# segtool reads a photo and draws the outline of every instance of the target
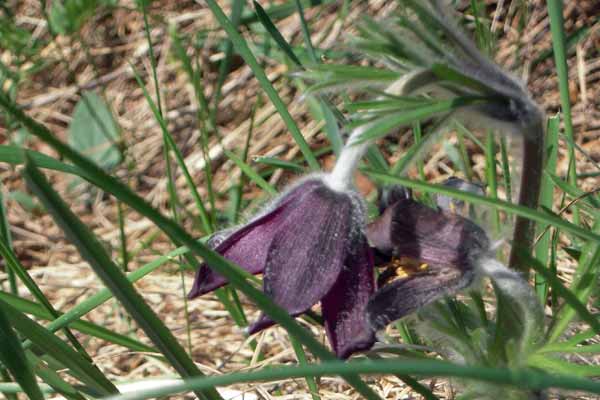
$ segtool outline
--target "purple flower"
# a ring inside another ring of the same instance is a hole
[[[475,275],[475,265],[478,258],[488,252],[489,242],[484,231],[470,220],[443,209],[433,209],[415,201],[401,191],[396,190],[391,202],[380,217],[366,228],[369,242],[376,250],[378,258],[384,261],[389,271],[382,273],[381,286],[370,299],[367,306],[367,319],[374,330],[382,329],[391,322],[401,318],[446,295],[454,294],[470,285]],[[390,274],[394,279],[389,282]]]
[[[313,177],[302,181],[283,194],[264,211],[242,227],[215,236],[209,243],[220,254],[254,274],[264,273],[263,289],[275,302],[294,316],[304,313],[321,300],[327,335],[334,350],[339,357],[346,358],[353,352],[370,348],[374,342],[374,334],[367,324],[365,309],[369,296],[374,292],[373,263],[372,254],[364,236],[364,207],[359,195],[351,191],[333,190],[322,177]],[[204,294],[227,284],[227,280],[203,263],[197,272],[190,298]],[[248,329],[252,334],[272,325],[273,321],[264,314]]]

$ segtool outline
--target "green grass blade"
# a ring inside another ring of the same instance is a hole
[[[36,162],[37,165],[41,168],[64,172],[86,178],[85,173],[76,167],[62,162],[54,158],[38,152],[30,150],[26,150],[18,146],[8,145],[0,145],[0,161],[8,163],[12,165],[18,165],[25,164],[25,154]]]
[[[333,148],[335,154],[339,156],[343,143],[335,115],[331,108],[335,107],[323,98],[317,97],[316,99],[312,99],[320,109],[319,118],[325,120],[325,125],[324,130]],[[304,70],[304,66],[297,56],[290,45],[281,34],[260,4],[255,1],[254,4],[257,16],[260,21],[279,47],[300,69]],[[301,19],[301,23],[304,40],[310,58],[312,63],[317,64],[319,60],[315,53],[315,50],[310,39],[310,35],[304,17],[303,8],[300,0],[295,0],[296,7]]]
[[[194,70],[190,57],[188,57],[181,38],[174,27],[170,30],[170,34],[173,45],[175,56],[182,64],[183,68],[192,84],[194,89],[194,94],[198,105],[198,109],[196,117],[200,133],[200,142],[204,164],[204,168],[206,183],[206,187],[211,208],[214,212],[214,196],[212,184],[212,171],[211,162],[208,155],[208,143],[209,131],[207,124],[212,126],[208,116],[209,110],[208,101],[204,93],[204,87],[202,83],[200,65],[196,58],[196,67]],[[211,233],[214,229],[213,223],[214,215],[209,218],[207,211],[202,202],[198,202],[196,198],[194,197],[205,231]]]
[[[217,128],[216,119],[219,104],[221,99],[222,89],[231,68],[234,48],[233,44],[231,40],[227,40],[225,44],[225,55],[219,66],[219,69],[213,97],[213,107],[210,111],[209,119],[213,127]],[[245,2],[242,0],[233,0],[231,8],[231,17],[230,21],[236,33],[239,26],[240,19],[242,14]]]
[[[549,174],[544,174],[542,180],[540,195],[540,207],[552,210],[554,202],[553,191],[554,193],[554,185],[549,175],[555,175],[557,161],[558,145],[559,117],[555,116],[548,119],[546,146],[546,156],[547,160],[545,170]],[[540,224],[537,231],[542,234],[535,248],[535,255],[542,265],[548,265],[551,236],[551,232],[547,229],[547,225]],[[543,278],[536,273],[535,280],[535,288],[541,303],[545,305],[548,292],[548,286]]]
[[[311,169],[316,171],[320,168],[318,162],[294,121],[287,108],[287,105],[283,102],[268,79],[263,69],[255,58],[243,37],[237,31],[232,23],[223,12],[215,0],[207,0],[207,4],[222,27],[227,33],[234,46],[253,72],[265,92],[279,113]]]
[[[232,152],[225,149],[224,151],[228,158],[232,160],[242,171],[243,173],[247,175],[249,179],[255,183],[266,192],[270,195],[273,196],[277,195],[277,190],[263,178],[257,173],[245,162],[235,154]]]
[[[508,201],[512,201],[512,180],[511,175],[509,158],[508,153],[509,153],[508,148],[507,141],[505,136],[501,136],[500,139],[501,159],[501,163],[504,185],[505,190],[506,194],[506,198]]]
[[[31,400],[43,400],[44,398],[39,386],[27,360],[21,344],[11,326],[10,319],[2,308],[0,308],[0,360],[4,366],[9,370],[12,376]]]
[[[183,173],[186,181],[187,186],[191,193],[197,208],[199,210],[202,223],[206,233],[212,232],[212,226],[208,214],[201,198],[198,192],[196,185],[193,180],[181,153],[167,127],[166,121],[164,119],[157,106],[149,95],[139,75],[135,69],[133,69],[134,75],[153,113],[161,128],[166,147],[174,153],[176,161]],[[166,162],[169,163],[168,157],[166,157]],[[171,178],[168,182],[172,182]]]
[[[292,171],[290,172],[301,173],[304,169],[299,165],[293,162],[282,160],[278,158],[273,157],[269,157],[263,156],[265,157],[258,157],[253,160],[253,162],[263,164],[277,168]]]
[[[488,188],[488,194],[491,199],[498,199],[498,192],[497,194],[498,187],[496,166],[496,146],[494,136],[492,132],[488,131],[486,138],[486,146],[485,153],[486,163],[485,165],[486,181]],[[493,220],[496,233],[500,232],[500,215],[497,210],[493,210],[494,215]]]
[[[304,366],[308,364],[304,350],[301,344],[299,343],[292,337],[290,340],[295,353],[298,360],[298,364]],[[318,388],[315,378],[311,376],[306,376],[305,379],[313,400],[320,400]]]
[[[600,272],[600,244],[590,242],[585,245],[579,260],[579,264],[577,268],[570,288],[569,295],[575,298],[581,303],[586,304],[589,297],[596,286],[597,279]],[[578,314],[581,307],[577,308],[570,304],[572,307],[563,307],[556,317],[554,326],[553,326],[549,336],[549,342],[556,342],[568,327],[573,318]],[[600,221],[597,220],[592,230],[595,233],[600,232]],[[584,318],[594,329],[596,328],[591,322]],[[595,317],[596,324],[600,325]],[[579,316],[583,319],[582,315]]]
[[[316,356],[324,360],[333,360],[337,358],[315,339],[307,330],[302,327],[284,310],[278,306],[265,294],[250,284],[246,277],[247,273],[240,268],[205,246],[197,242],[177,224],[165,217],[122,183],[102,170],[91,161],[57,139],[47,128],[28,117],[10,101],[7,97],[0,93],[0,105],[21,123],[29,129],[32,134],[48,144],[59,153],[70,160],[86,172],[97,186],[109,193],[152,221],[175,242],[181,242],[197,255],[202,257],[217,272],[227,278],[234,287],[242,292],[249,298],[262,310],[285,329]],[[380,399],[377,394],[355,374],[351,373],[342,377],[367,399]]]
[[[48,331],[42,326],[27,317],[4,301],[0,300],[0,308],[11,321],[14,327],[20,334],[29,339],[40,349],[70,370],[71,374],[76,377],[91,388],[98,391],[102,396],[118,393],[116,388],[102,373],[99,369],[56,336]]]
[[[71,211],[61,198],[50,186],[46,179],[39,171],[32,162],[28,162],[24,173],[28,184],[45,206],[71,242],[75,245],[82,256],[146,334],[175,369],[182,377],[202,376],[202,374],[169,330],[147,304],[133,286],[125,277],[120,269],[111,259],[97,239],[89,230]],[[214,389],[196,393],[201,399],[221,399],[220,395]]]
[[[5,260],[8,267],[21,281],[33,296],[47,311],[51,315],[51,319],[55,319],[60,315],[43,293],[39,287],[18,260],[18,259],[10,247],[8,247],[4,241],[0,240],[0,255]],[[64,332],[67,338],[78,352],[84,357],[91,361],[91,359],[83,347],[69,329],[65,327]]]
[[[77,322],[80,317],[88,313],[97,307],[101,305],[113,297],[109,289],[104,288],[60,316],[46,326],[46,329],[52,333],[64,327]],[[127,279],[133,283],[154,271],[166,263],[172,261],[177,257],[190,251],[185,247],[181,247],[171,252],[164,256],[159,257],[153,261],[139,268],[127,275]]]
[[[318,63],[318,58],[315,49],[311,40],[310,31],[307,22],[305,18],[303,7],[300,0],[294,0],[297,11],[300,18],[301,28],[305,45],[307,49],[310,58],[313,63]]]
[[[536,272],[543,276],[551,288],[556,291],[557,295],[563,298],[568,306],[564,309],[566,314],[569,316],[579,315],[580,318],[589,324],[596,334],[600,334],[600,321],[588,311],[585,305],[573,292],[563,285],[556,275],[544,266],[540,264],[539,260],[533,259],[531,256],[523,255],[524,258]],[[554,343],[564,331],[565,328],[572,318],[566,318],[558,319],[557,322],[549,336],[548,343]]]
[[[4,243],[5,246],[10,249],[12,248],[12,239],[10,230],[10,226],[8,220],[6,211],[5,200],[3,194],[3,186],[0,181],[0,242]],[[14,294],[18,293],[18,290],[15,272],[9,268],[7,271],[10,292]]]
[[[291,47],[287,42],[273,23],[265,11],[259,3],[255,1],[253,1],[257,17],[260,22],[275,41],[279,47],[290,59],[297,66],[302,68],[302,63],[296,55]]]
[[[44,364],[39,357],[35,356],[31,351],[27,351],[26,356],[29,363],[35,367],[36,375],[56,391],[69,400],[86,400],[86,398],[76,389],[70,384],[63,380],[58,373]]]
[[[74,321],[70,326],[74,329],[82,333],[99,338],[108,342],[122,346],[134,351],[155,353],[157,350],[134,339],[124,335],[119,334],[114,331],[84,320],[79,321]],[[23,313],[32,315],[37,318],[50,321],[56,318],[42,306],[26,299],[0,291],[0,299],[13,307]]]
[[[327,362],[302,366],[284,366],[250,372],[241,372],[201,379],[197,379],[156,389],[113,397],[109,400],[141,400],[184,392],[194,388],[204,388],[237,383],[260,381],[270,381],[283,379],[298,378],[308,375],[318,376],[343,374],[353,372],[364,374],[413,374],[430,377],[437,376],[443,376],[470,379],[501,385],[509,385],[523,389],[538,389],[557,388],[586,391],[592,393],[600,393],[600,383],[592,380],[562,375],[554,375],[530,369],[518,369],[494,368],[482,366],[468,366],[435,360],[378,360],[343,362]]]
[[[286,18],[291,15],[296,11],[296,6],[290,1],[282,4],[276,4],[272,5],[265,10],[270,19],[274,20],[278,20]],[[302,4],[305,8],[310,8],[335,3],[335,0],[301,0]],[[248,11],[243,13],[241,18],[240,23],[244,25],[248,25],[257,21],[256,12]]]
[[[575,225],[555,216],[501,200],[496,200],[470,193],[465,192],[447,187],[390,175],[374,171],[366,170],[365,172],[370,176],[384,183],[399,184],[411,188],[431,193],[443,194],[450,197],[476,204],[486,205],[508,213],[524,217],[537,222],[554,226],[562,229],[578,237],[598,243],[600,243],[600,235]]]
[[[569,83],[566,48],[565,44],[566,38],[564,29],[563,10],[563,0],[547,0],[547,6],[548,10],[556,70],[558,76],[561,106],[563,114],[563,118],[565,133],[567,137],[569,162],[568,173],[568,182],[573,186],[577,185],[575,148],[571,145],[574,141],[574,135],[569,90]],[[579,212],[575,209],[573,212],[573,220],[575,224],[579,224]]]
[[[377,139],[386,135],[393,129],[408,125],[418,121],[432,117],[441,114],[448,113],[456,109],[480,100],[481,99],[461,98],[454,98],[449,100],[432,101],[431,104],[427,105],[408,111],[391,115],[379,119],[368,129],[361,135],[357,142],[358,143]]]

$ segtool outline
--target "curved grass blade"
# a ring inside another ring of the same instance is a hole
[[[38,385],[35,377],[26,358],[22,347],[10,323],[10,320],[2,308],[0,308],[0,360],[4,366],[8,369],[15,381],[20,385],[23,390],[31,400],[43,400],[44,397]]]
[[[77,323],[80,317],[88,313],[113,297],[109,289],[103,288],[94,295],[83,301],[47,325],[46,329],[51,332],[55,332],[65,326]],[[164,256],[160,257],[128,274],[127,278],[130,282],[134,282],[142,278],[155,270],[164,264],[189,251],[186,247],[180,247]],[[26,348],[30,345],[26,342],[23,346]]]
[[[59,313],[45,296],[39,287],[21,264],[12,250],[4,241],[0,240],[0,255],[6,262],[6,264],[9,268],[21,281],[33,296],[49,314],[51,318],[49,319],[54,319],[58,317]],[[83,347],[69,329],[65,326],[64,331],[65,335],[77,351],[84,357],[90,361],[92,360]]]
[[[261,188],[270,195],[273,196],[277,195],[277,190],[263,178],[255,171],[245,162],[235,154],[228,150],[224,150],[224,151],[228,158],[232,160],[241,170],[245,174],[249,177],[248,178],[258,185]]]
[[[243,37],[237,31],[231,22],[223,12],[215,0],[206,0],[207,4],[223,29],[226,31],[231,41],[241,56],[252,70],[259,83],[281,116],[289,131],[298,146],[309,166],[313,170],[317,170],[320,168],[318,162],[293,119],[284,103],[268,79],[263,69],[255,58]]]
[[[593,329],[600,334],[600,323],[596,317],[590,315],[585,305],[596,286],[597,279],[600,272],[600,245],[597,243],[587,243],[583,248],[570,290],[565,288],[564,298],[568,297],[577,300],[577,304],[572,301],[568,302],[570,307],[563,307],[557,315],[555,319],[555,323],[550,333],[548,342],[556,342],[568,327],[570,323],[577,313],[584,321],[588,322]],[[594,232],[600,231],[600,223],[598,220],[593,227]]]
[[[86,178],[85,172],[74,166],[62,162],[54,158],[35,151],[24,149],[22,147],[10,145],[0,145],[0,161],[15,165],[25,164],[25,154],[37,163],[37,165],[41,168],[64,172]]]
[[[257,157],[253,159],[254,162],[263,164],[277,168],[282,169],[288,170],[293,172],[300,173],[303,171],[303,168],[296,163],[284,160],[278,158],[265,156],[260,156],[262,157]]]
[[[558,321],[557,325],[554,327],[549,336],[548,343],[552,343],[556,341],[564,331],[567,324],[571,321],[573,316],[576,314],[584,321],[588,323],[595,332],[600,335],[600,321],[588,311],[586,307],[575,294],[561,283],[559,279],[536,259],[528,255],[523,255],[525,260],[529,263],[534,270],[546,279],[551,288],[556,291],[558,296],[562,297],[569,306],[566,310],[566,314],[572,314],[571,318],[564,318]]]
[[[11,321],[14,327],[24,336],[28,338],[47,354],[69,369],[71,374],[76,377],[91,388],[96,390],[103,396],[119,393],[116,387],[104,376],[100,370],[56,336],[48,331],[42,326],[27,317],[4,301],[0,300],[0,308]]]
[[[10,225],[7,218],[6,207],[5,200],[3,194],[3,186],[0,181],[0,242],[3,242],[8,249],[12,248],[12,237],[10,229]],[[17,285],[16,276],[14,272],[10,267],[7,271],[8,278],[9,290],[14,294],[18,293],[18,289]],[[0,366],[0,372],[2,369]],[[7,400],[13,400],[12,398]]]
[[[166,358],[182,377],[202,376],[202,374],[175,338],[122,273],[121,269],[112,261],[102,245],[83,223],[74,215],[60,197],[50,186],[46,179],[35,166],[34,161],[29,161],[24,171],[25,178],[33,191],[41,201],[68,238],[77,248],[81,255],[90,265],[95,272]],[[202,399],[221,399],[217,391],[213,389],[196,393]]]
[[[155,353],[156,349],[140,342],[127,336],[119,334],[111,330],[87,321],[82,320],[71,323],[71,327],[80,332],[127,348],[134,351]],[[32,315],[37,318],[49,321],[55,320],[55,316],[53,315],[41,305],[23,298],[0,291],[0,299],[13,307],[23,313]]]
[[[454,198],[476,204],[491,206],[501,211],[521,216],[537,222],[554,226],[581,238],[592,241],[596,243],[600,243],[600,235],[579,227],[560,218],[525,207],[504,201],[491,199],[486,197],[453,189],[447,187],[390,175],[375,171],[366,170],[364,172],[382,182],[403,185],[410,188],[426,192],[442,194]]]
[[[266,12],[262,7],[257,1],[253,0],[253,4],[255,8],[257,18],[275,41],[280,48],[297,66],[302,68],[302,64],[290,46],[273,23]]]
[[[31,133],[54,148],[57,152],[70,160],[90,176],[90,180],[100,188],[111,194],[132,208],[152,221],[175,242],[181,242],[197,255],[203,257],[206,263],[217,272],[227,278],[230,283],[242,292],[270,317],[284,328],[316,356],[324,360],[335,360],[336,356],[329,351],[304,328],[297,323],[287,312],[273,302],[269,297],[249,283],[244,270],[193,239],[183,228],[151,206],[117,179],[109,175],[85,157],[60,141],[45,127],[27,116],[10,101],[5,95],[0,92],[0,105],[20,122],[29,129]],[[378,395],[357,375],[350,372],[342,377],[364,397],[368,399],[380,399]]]
[[[208,233],[212,232],[212,226],[208,214],[185,162],[182,154],[169,131],[168,130],[166,122],[159,108],[149,95],[139,75],[132,65],[132,68],[135,78],[145,97],[152,111],[162,130],[164,140],[169,149],[173,151],[177,163],[183,173],[189,190],[199,211],[205,232]],[[167,156],[166,161],[169,165],[170,161]]]
[[[265,10],[266,14],[273,20],[277,20],[286,18],[291,15],[296,11],[296,6],[290,1],[282,4],[274,4]],[[324,6],[335,2],[335,0],[301,0],[302,4],[305,8],[311,8],[319,6]],[[257,21],[257,17],[255,13],[251,11],[244,12],[239,23],[246,25],[254,23]]]
[[[542,176],[542,181],[540,193],[540,206],[551,210],[554,203],[553,192],[554,194],[554,186],[550,177],[554,175],[556,171],[558,148],[558,143],[559,119],[557,115],[549,118],[547,123],[546,156],[547,160],[545,170],[547,173]],[[535,256],[544,266],[548,264],[551,241],[551,232],[546,230],[547,225],[539,225],[537,229],[542,235],[538,240],[535,250]],[[541,304],[545,304],[548,293],[548,286],[542,277],[536,274],[535,279],[535,287],[539,297]]]
[[[56,391],[69,400],[86,400],[86,398],[76,389],[70,384],[63,380],[57,372],[45,365],[38,357],[34,355],[32,351],[26,351],[26,356],[29,363],[34,366],[37,376]]]
[[[454,377],[464,379],[471,379],[496,384],[513,386],[528,389],[540,389],[555,388],[600,393],[600,382],[563,375],[554,375],[530,369],[516,369],[494,368],[482,366],[466,366],[438,360],[371,360],[367,361],[340,362],[333,361],[303,366],[283,366],[251,372],[240,372],[200,379],[196,379],[155,389],[113,397],[108,400],[143,400],[155,397],[171,395],[193,389],[227,385],[244,382],[267,381],[295,378],[299,378],[309,375],[315,376],[340,375],[350,372],[365,374],[412,374],[431,377],[438,376]]]
[[[567,174],[569,184],[576,186],[577,182],[576,161],[575,150],[573,145],[574,141],[574,135],[571,108],[568,70],[566,48],[565,44],[566,38],[564,27],[563,10],[563,0],[548,0],[547,5],[554,54],[554,58],[559,85],[561,108],[562,108],[565,133],[567,139],[568,161],[569,161]],[[579,224],[579,209],[573,209],[573,220],[575,224]]]

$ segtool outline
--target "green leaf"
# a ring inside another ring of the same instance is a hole
[[[36,213],[40,212],[43,208],[41,206],[33,197],[22,191],[16,190],[17,191],[12,191],[8,193],[8,198],[18,203],[27,211],[31,213]]]
[[[121,270],[111,259],[100,242],[78,218],[72,213],[70,209],[50,186],[46,179],[35,166],[34,162],[27,162],[24,173],[28,184],[45,206],[71,242],[75,245],[82,256],[151,340],[181,376],[188,377],[202,375],[194,363],[187,355],[184,350],[161,320],[146,303],[130,282],[126,279]],[[220,399],[219,395],[214,389],[197,393],[201,399]]]
[[[105,103],[99,96],[92,92],[84,92],[74,109],[72,120],[69,126],[69,143],[73,148],[86,155],[102,168],[109,169],[117,165],[122,158],[116,143],[119,139],[119,132],[112,114],[108,107]]]
[[[11,326],[10,319],[6,314],[2,308],[0,308],[0,360],[5,367],[9,370],[15,380],[25,392],[31,400],[43,400],[44,397],[37,383],[36,379],[24,354],[21,344]]]

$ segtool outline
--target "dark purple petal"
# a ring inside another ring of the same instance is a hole
[[[387,209],[382,216],[368,227],[367,234],[370,243],[381,252],[399,257],[404,256],[428,263],[441,266],[452,266],[464,271],[472,268],[472,259],[489,248],[489,241],[484,231],[471,221],[459,215],[433,209],[412,200],[403,200],[394,204]]]
[[[369,301],[367,307],[367,318],[373,330],[383,329],[389,323],[399,319],[446,295],[451,295],[466,287],[472,282],[474,273],[470,272],[464,274],[456,268],[445,267],[439,268],[432,266],[429,271],[397,280],[379,289]]]
[[[346,254],[346,248],[350,245],[353,214],[355,205],[349,195],[336,192],[322,185],[308,193],[298,202],[282,223],[277,235],[273,238],[268,254],[263,283],[265,293],[292,315],[299,315],[321,300],[329,291],[340,274]],[[257,323],[248,329],[251,334],[269,325],[267,317],[262,317]]]
[[[316,180],[307,180],[294,187],[275,202],[271,211],[253,220],[248,224],[235,231],[216,246],[215,251],[242,267],[249,272],[255,274],[263,272],[270,243],[280,229],[282,223],[294,208],[296,203],[300,202],[303,196],[322,183]],[[227,279],[214,271],[204,262],[197,271],[193,286],[187,297],[193,298],[214,290],[227,284]]]
[[[325,327],[330,344],[338,357],[345,359],[355,352],[370,349],[375,341],[375,335],[368,323],[366,317],[366,306],[375,289],[373,259],[372,252],[367,244],[363,243],[355,250],[355,254],[349,254],[346,260],[345,266],[342,270],[335,284],[322,300],[322,311],[325,322]]]

